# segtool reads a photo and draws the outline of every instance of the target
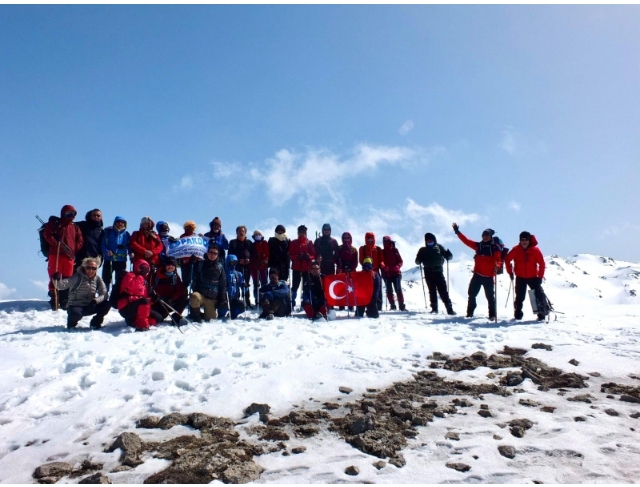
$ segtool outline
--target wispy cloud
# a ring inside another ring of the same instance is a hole
[[[413,200],[409,198],[405,210],[408,216],[415,224],[417,228],[433,228],[432,233],[441,233],[439,239],[444,242],[453,240],[451,225],[455,222],[461,227],[469,223],[473,223],[478,221],[480,217],[474,213],[467,213],[460,210],[453,210],[445,208],[435,202],[427,206],[421,206]]]
[[[512,211],[517,213],[518,212],[521,210],[521,206],[520,203],[516,202],[515,200],[511,200],[508,204],[508,208]]]
[[[398,130],[401,135],[405,135],[409,133],[413,128],[414,124],[412,120],[406,120]]]
[[[6,299],[17,291],[13,288],[10,288],[6,285],[4,283],[0,283],[0,300],[2,300]]]
[[[48,291],[48,281],[44,280],[35,280],[31,279],[30,282],[40,289],[47,291]]]
[[[514,130],[513,127],[508,127],[501,132],[501,139],[499,143],[500,149],[512,156],[528,156],[540,154],[546,152],[546,144],[542,141],[530,135],[524,135]]]
[[[502,139],[500,143],[500,148],[504,151],[510,154],[514,154],[516,151],[516,143],[515,138],[513,134],[510,129],[502,130]]]

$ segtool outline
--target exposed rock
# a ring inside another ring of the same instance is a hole
[[[632,403],[640,403],[640,399],[639,399],[636,397],[629,395],[624,394],[620,397],[620,401]]]
[[[399,453],[397,453],[394,457],[390,458],[389,463],[389,464],[393,465],[398,468],[402,468],[406,465],[406,461],[403,455]]]
[[[505,345],[502,351],[499,352],[500,354],[512,356],[515,355],[520,356],[525,355],[528,351],[528,350],[520,348],[510,347]]]
[[[461,399],[456,398],[452,400],[453,404],[458,407],[470,407],[474,405],[470,401],[465,398]]]
[[[578,366],[580,362],[575,359],[571,359],[568,363],[574,365],[574,366]]]
[[[319,429],[317,427],[309,425],[304,425],[294,428],[294,433],[299,437],[308,437],[313,436],[319,433]]]
[[[453,440],[454,441],[458,441],[460,440],[459,433],[450,431],[445,434],[445,439]]]
[[[372,464],[375,468],[379,470],[385,467],[387,463],[381,460],[376,462],[375,462]]]
[[[222,474],[222,480],[227,483],[236,484],[243,484],[258,480],[263,469],[252,461],[247,463],[233,465],[226,469]]]
[[[367,431],[375,429],[375,424],[373,418],[370,416],[365,416],[359,415],[354,417],[348,426],[351,434],[355,435],[363,433]]]
[[[567,398],[568,401],[575,402],[581,402],[589,404],[593,403],[591,399],[595,399],[589,394],[582,394],[584,395],[579,395],[572,397]]]
[[[116,473],[131,470],[132,468],[132,467],[124,465],[122,465],[115,467],[112,471],[111,469],[111,473]]]
[[[110,478],[102,473],[98,472],[81,480],[78,484],[111,484]]]
[[[171,428],[177,425],[185,425],[188,423],[188,419],[185,415],[175,412],[164,416],[159,420],[157,428],[161,429],[166,430]]]
[[[552,351],[553,349],[554,348],[550,345],[542,343],[534,343],[531,348],[534,349],[544,349],[548,351]]]
[[[598,372],[590,372],[586,374],[590,375],[588,376],[595,377],[599,377],[602,375]]]
[[[520,399],[519,402],[519,404],[527,407],[536,407],[540,406],[540,403],[537,402],[530,399]]]
[[[511,434],[515,437],[522,438],[524,435],[526,430],[530,429],[533,425],[533,422],[525,418],[521,419],[516,419],[508,422],[507,424],[509,425]]]
[[[493,435],[493,439],[497,440],[501,440],[503,439],[502,436],[495,434]]]
[[[124,432],[118,436],[112,445],[108,448],[107,452],[112,452],[117,449],[121,449],[126,453],[136,454],[140,452],[142,448],[142,442],[140,438],[137,434],[130,432]]]
[[[516,386],[522,383],[524,379],[523,375],[519,372],[510,371],[505,375],[507,376],[502,377],[499,381],[501,385],[511,387]]]
[[[462,472],[466,472],[470,470],[471,468],[470,466],[463,463],[448,463],[447,462],[446,467]]]
[[[334,410],[339,408],[340,406],[339,404],[330,402],[326,402],[323,404],[325,409],[330,410]]]
[[[429,356],[427,356],[427,359],[430,359],[438,361],[445,361],[449,359],[450,357],[449,355],[440,353],[441,352],[433,352],[433,354]]]
[[[344,394],[349,394],[353,391],[351,388],[343,386],[340,386],[338,391]]]
[[[32,476],[37,479],[43,479],[49,477],[53,478],[57,478],[56,482],[62,477],[71,473],[74,467],[69,463],[65,462],[49,462],[51,463],[44,464],[36,468]]]
[[[484,410],[488,410],[489,408],[490,407],[486,404],[480,404],[480,409]]]
[[[149,416],[139,419],[136,423],[136,428],[140,428],[153,429],[158,427],[158,422],[159,424],[160,418],[157,416]]]
[[[498,445],[498,450],[501,455],[507,458],[512,459],[516,456],[516,451],[514,447],[513,446],[505,445],[500,445],[499,447]]]
[[[585,417],[581,416],[576,416],[578,417],[574,417],[574,421],[577,422],[585,422],[588,420]]]
[[[634,419],[639,419],[640,417],[640,412],[633,412],[635,413],[631,413],[629,416]]]
[[[271,441],[286,441],[290,439],[290,436],[284,431],[280,429],[273,427],[267,427],[264,431],[259,438],[260,440]]]
[[[346,474],[352,476],[357,476],[360,472],[357,466],[352,466],[354,465],[347,467],[344,472]]]
[[[615,410],[611,408],[605,409],[605,413],[610,416],[619,416],[619,413]]]
[[[306,447],[304,446],[300,446],[292,448],[291,452],[294,454],[300,454],[305,452],[306,451]]]
[[[552,388],[586,388],[589,386],[584,382],[589,377],[573,373],[564,373],[559,369],[547,366],[541,362],[529,357],[522,366],[522,373],[525,378],[530,378],[536,384],[540,385],[539,390],[548,390]]]
[[[215,422],[215,418],[205,414],[201,413],[193,413],[188,416],[187,423],[190,427],[191,426],[196,429],[200,430],[209,426]]]
[[[258,412],[260,415],[265,415],[269,414],[270,410],[270,406],[267,404],[263,404],[253,403],[245,409],[244,412],[245,417],[248,417]]]
[[[603,393],[623,395],[628,395],[640,400],[640,387],[627,386],[618,384],[612,382],[610,383],[605,383],[601,385],[601,392]],[[633,402],[632,400],[628,402]]]
[[[543,412],[552,413],[555,411],[556,407],[550,406],[544,406],[539,409]]]
[[[481,409],[476,413],[479,415],[484,418],[488,418],[493,417],[492,413],[489,410]]]

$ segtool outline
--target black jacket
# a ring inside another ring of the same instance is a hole
[[[91,210],[85,216],[85,221],[80,221],[77,224],[80,229],[83,236],[83,246],[82,248],[76,257],[76,261],[80,263],[84,257],[98,257],[102,258],[101,242],[104,236],[103,221],[95,222],[91,219]]]

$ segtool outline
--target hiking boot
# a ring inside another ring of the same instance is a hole
[[[267,315],[266,318],[268,320],[273,320],[274,318],[274,314],[271,313]]]
[[[95,317],[93,317],[90,322],[90,328],[96,330],[98,330],[102,328],[102,325],[103,319]]]
[[[190,310],[189,317],[192,322],[201,323],[203,322],[202,314],[200,310],[201,309],[194,308],[190,308]]]
[[[180,326],[180,323],[182,319],[183,319],[181,315],[177,313],[173,313],[170,317],[171,321],[171,325],[176,326]]]
[[[538,314],[537,317],[537,321],[543,321],[545,320],[545,316],[541,314]]]
[[[323,314],[319,312],[317,313],[316,314],[315,319],[323,319],[325,318]]]
[[[406,309],[406,307],[404,303],[400,303],[399,306],[399,310],[401,311],[405,311]]]
[[[446,309],[448,315],[456,315],[456,313],[453,309],[452,306],[448,306]]]
[[[338,310],[343,311],[345,310],[345,307],[344,306],[340,306],[338,309]]]
[[[353,306],[349,306],[348,309],[349,312],[353,312],[354,311],[354,307]]]
[[[438,309],[437,308],[433,308],[432,306],[430,313],[431,314],[436,314],[438,313]]]
[[[395,303],[392,303],[390,306],[390,310],[392,310],[392,311],[397,309]]]
[[[489,315],[488,319],[491,321],[495,321],[496,320],[496,316],[494,315]]]
[[[467,318],[471,318],[475,317],[473,315],[473,313],[470,313],[468,311],[465,317]]]
[[[145,332],[149,331],[150,328],[148,327],[145,328],[137,327],[135,328],[135,332]]]

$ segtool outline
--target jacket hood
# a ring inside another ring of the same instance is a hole
[[[395,247],[395,243],[391,238],[390,236],[384,236],[383,239],[383,247],[386,248],[391,248]]]
[[[66,223],[68,223],[72,221],[72,219],[64,218],[64,214],[68,212],[73,212],[77,214],[76,208],[71,205],[64,205],[61,210],[60,213],[61,222]]]
[[[426,244],[428,240],[433,240],[435,244],[437,244],[437,240],[434,234],[430,233],[427,233],[424,235],[425,243]]]
[[[237,265],[238,261],[238,259],[236,255],[231,254],[227,256],[226,261],[228,269],[233,261],[234,265]]]
[[[154,222],[150,217],[146,216],[141,220],[140,226],[140,230],[142,230],[142,227],[143,221],[147,221],[151,224],[150,225],[149,231],[153,231],[155,224]]]
[[[116,216],[113,222],[114,227],[115,225],[118,221],[120,221],[124,222],[125,226],[125,230],[127,226],[127,222],[125,218],[121,216]]]
[[[150,266],[148,262],[143,259],[139,259],[134,263],[133,268],[135,274],[140,274],[140,267],[145,265],[150,268]]]
[[[344,232],[341,238],[344,245],[346,243],[345,240],[346,238],[350,239],[353,243],[353,240],[351,234],[348,232]]]
[[[324,232],[324,230],[329,230],[329,235],[331,235],[331,227],[329,223],[324,223],[322,227],[322,232]],[[323,234],[324,236],[324,233]]]
[[[367,241],[368,238],[373,238],[374,241],[372,245],[376,246],[375,235],[373,232],[366,232],[365,235],[365,246],[369,245]]]
[[[169,228],[168,224],[164,221],[160,220],[162,221],[158,221],[156,225],[156,230],[159,235],[162,231],[162,229],[165,225],[168,229]]]
[[[530,236],[530,240],[529,247],[534,247],[538,245],[538,242],[536,238],[532,233]]]
[[[215,223],[218,223],[220,226],[220,233],[221,231],[221,220],[216,216],[209,224],[211,232],[214,232],[213,227]]]
[[[96,208],[87,212],[85,216],[85,221],[88,225],[98,227],[103,227],[103,222],[102,218],[96,225],[91,217],[91,213],[92,213],[96,211],[100,211],[100,210]]]

